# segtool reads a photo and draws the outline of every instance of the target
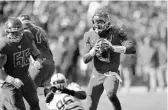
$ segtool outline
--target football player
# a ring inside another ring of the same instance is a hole
[[[46,101],[47,107],[51,110],[84,110],[80,101],[80,100],[84,100],[86,97],[86,92],[83,90],[81,88],[78,84],[73,82],[69,84],[67,84],[67,80],[63,74],[59,73],[55,73],[52,77],[51,80],[51,84],[52,86],[48,89],[48,93],[47,94],[47,89],[45,89],[46,97]]]
[[[85,47],[83,59],[85,63],[87,63],[91,61],[93,61],[93,66],[92,75],[90,81],[88,85],[87,102],[87,110],[96,110],[98,105],[99,99],[104,89],[115,110],[121,110],[121,107],[120,102],[116,94],[119,85],[119,81],[121,81],[120,73],[118,68],[120,63],[120,54],[135,54],[136,52],[135,47],[134,47],[132,42],[128,40],[125,32],[121,29],[111,25],[109,14],[106,12],[101,11],[97,11],[93,16],[92,20],[93,26],[94,27],[84,34]]]
[[[35,61],[37,69],[41,67],[42,62],[39,51],[38,51],[32,38],[33,36],[31,32],[27,30],[23,30],[23,27],[21,22],[18,18],[14,17],[10,17],[5,24],[5,28],[6,36],[4,37],[0,37],[0,88],[0,95],[1,93],[0,100],[0,109],[2,110],[6,110],[11,104],[12,109],[9,110],[26,110],[24,104],[23,97],[25,98],[30,106],[30,110],[40,110],[39,103],[39,101],[34,81],[32,79],[29,74],[28,70],[29,66],[29,61],[30,55],[32,55]]]
[[[37,87],[45,87],[50,85],[50,79],[53,74],[55,70],[55,67],[52,53],[49,46],[48,41],[48,36],[46,32],[42,28],[38,26],[33,23],[28,15],[20,15],[19,18],[22,22],[24,29],[27,29],[31,31],[34,36],[34,38],[33,39],[37,47],[40,52],[44,62],[43,63],[42,67],[40,69],[36,68],[34,68],[30,67],[30,74],[32,78],[35,82]]]

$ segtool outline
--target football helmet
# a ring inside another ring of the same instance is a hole
[[[18,18],[22,23],[23,24],[23,28],[26,29],[30,29],[30,31],[33,27],[33,22],[31,20],[30,16],[25,14],[24,15],[20,15]]]
[[[100,11],[98,12],[97,12],[94,14],[92,18],[93,28],[94,31],[99,34],[104,31],[109,29],[110,25],[110,18],[108,13],[106,12]]]
[[[57,86],[56,87],[62,86],[66,87],[67,85],[67,80],[63,74],[61,73],[55,73],[51,78],[51,82],[49,83],[53,86]]]
[[[6,36],[13,42],[19,42],[21,40],[23,33],[23,26],[21,22],[18,18],[14,17],[12,17],[8,19],[5,24],[5,28]]]

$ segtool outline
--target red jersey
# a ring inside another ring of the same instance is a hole
[[[108,62],[104,62],[100,60],[98,60],[100,59],[96,56],[93,57],[93,71],[100,73],[104,73],[109,71],[116,72],[118,71],[118,69],[120,62],[120,53],[119,53],[114,52],[110,53],[110,62],[106,63]],[[126,35],[124,31],[118,28],[114,27],[110,27],[110,29],[109,29],[107,34],[105,34],[104,38],[107,38],[112,44],[113,45],[119,46],[124,45],[129,50],[134,48],[131,47],[133,47],[132,43],[129,41],[127,39]],[[101,37],[96,33],[95,32],[92,28],[90,31],[89,29],[89,31],[85,33],[84,37],[85,45],[85,49],[84,54],[87,54],[95,44],[96,43],[98,39],[103,38]],[[84,56],[84,62],[87,63],[92,60],[92,56],[88,55],[86,56]],[[131,54],[135,52],[131,52],[126,50],[127,55],[128,54]]]
[[[29,66],[29,61],[30,55],[34,56],[35,57],[39,56],[39,52],[36,50],[35,49],[32,44],[33,42],[33,36],[31,32],[26,30],[22,32],[24,33],[23,34],[21,39],[20,42],[16,43],[17,42],[12,42],[6,37],[1,37],[0,40],[0,53],[7,55],[7,61],[4,66],[4,69],[7,74],[13,76],[13,77],[17,77],[19,78],[23,76],[28,70]]]

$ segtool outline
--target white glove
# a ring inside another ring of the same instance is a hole
[[[34,61],[33,64],[34,69],[38,69],[42,68],[42,66],[40,62],[38,61]]]
[[[13,85],[18,89],[23,85],[24,85],[22,81],[20,79],[12,77],[13,76],[8,75],[5,80],[7,82]]]

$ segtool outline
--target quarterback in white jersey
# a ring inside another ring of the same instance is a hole
[[[49,89],[45,91],[46,95],[46,103],[49,110],[84,110],[80,101],[80,100],[84,100],[86,97],[86,92],[83,90],[81,88],[78,84],[73,82],[67,85],[67,80],[64,75],[60,73],[57,73],[53,75],[51,79],[51,85],[52,85]]]

